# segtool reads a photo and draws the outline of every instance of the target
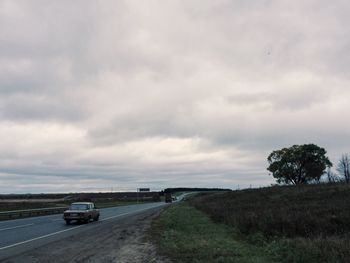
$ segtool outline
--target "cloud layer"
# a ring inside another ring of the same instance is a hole
[[[122,190],[148,186],[154,189],[179,186],[226,187],[269,185],[273,181],[266,171],[266,157],[273,150],[295,144],[314,143],[326,148],[332,161],[336,162],[343,152],[347,152],[350,124],[345,120],[350,107],[347,99],[350,95],[348,70],[350,65],[350,31],[347,26],[350,3],[346,1],[252,1],[237,0],[203,1],[64,1],[54,2],[1,0],[0,8],[0,192],[54,192]]]

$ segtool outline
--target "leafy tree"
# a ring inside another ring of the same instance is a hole
[[[337,171],[339,172],[340,176],[342,176],[346,183],[350,183],[350,161],[348,155],[349,154],[343,154],[337,166]]]
[[[291,184],[306,184],[312,182],[319,181],[326,168],[333,166],[326,155],[325,149],[313,144],[305,144],[303,145],[295,145],[291,147],[273,151],[268,157],[269,167],[266,169],[271,172],[274,178],[276,178],[278,183]]]

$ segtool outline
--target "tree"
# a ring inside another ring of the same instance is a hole
[[[326,168],[333,166],[326,155],[325,149],[313,144],[305,144],[303,145],[295,145],[291,147],[273,151],[268,157],[269,167],[266,169],[271,172],[273,177],[276,178],[278,183],[291,184],[306,184],[312,182],[319,181],[321,176],[323,175]]]
[[[337,168],[338,173],[339,171],[340,176],[342,176],[346,183],[350,183],[350,161],[348,157],[348,154],[343,154],[341,158],[338,163]]]
[[[328,183],[334,183],[339,182],[339,178],[336,173],[333,172],[330,167],[328,167],[326,172],[327,180]]]

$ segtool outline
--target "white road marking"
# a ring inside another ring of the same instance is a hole
[[[14,247],[20,245],[24,244],[41,239],[55,235],[65,232],[75,229],[79,228],[85,225],[80,225],[78,226],[63,230],[52,233],[42,236],[31,239],[13,244],[8,246],[0,247],[0,250],[2,250]],[[153,206],[155,207],[150,207],[143,209],[130,212],[121,214],[114,216],[109,217],[101,220],[99,221],[107,221],[107,220],[123,216],[128,214],[132,214],[138,212],[139,212],[153,208],[157,207],[159,206]]]
[[[0,226],[2,224],[6,224],[10,222],[19,221],[31,221],[44,218],[56,217],[59,215],[57,214],[52,214],[54,215],[50,215],[38,216],[30,217],[20,218],[12,220],[12,219],[5,220],[0,222]]]
[[[78,226],[63,230],[52,233],[42,236],[28,240],[21,242],[10,245],[3,247],[0,248],[0,250],[2,250],[13,247],[23,244],[31,242],[37,240],[52,236],[57,234],[72,230],[83,226],[84,225],[80,225]]]
[[[119,217],[124,215],[131,214],[135,212],[139,212],[138,211],[134,211],[134,212],[125,213],[114,216],[113,216],[100,220],[100,221],[104,222],[102,221],[107,221],[107,220]]]
[[[30,224],[20,225],[19,226],[11,227],[0,229],[0,231],[2,231],[14,229],[21,228],[33,225],[35,224],[33,223]]]
[[[153,206],[155,207],[150,207],[143,209],[138,210],[130,212],[117,215],[113,216],[100,220],[100,221],[104,221],[115,218],[125,215],[134,213],[139,212],[153,208],[157,207],[159,206]]]

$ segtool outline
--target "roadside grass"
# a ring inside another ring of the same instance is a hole
[[[0,212],[7,211],[23,210],[32,209],[48,208],[61,207],[68,206],[68,204],[66,204],[63,202],[28,202],[22,201],[24,202],[0,202]]]
[[[215,224],[208,216],[191,206],[186,202],[182,202],[171,206],[165,210],[157,220],[155,220],[150,231],[151,239],[157,243],[161,253],[168,257],[175,262],[222,263],[226,262],[245,263],[259,263],[276,262],[264,255],[264,251],[257,247],[241,240],[233,228],[223,224]]]
[[[261,248],[279,262],[293,263],[300,262],[318,263],[320,262],[331,263],[350,262],[350,185],[340,184],[331,185],[313,185],[293,187],[273,187],[258,189],[251,189],[222,194],[200,194],[189,200],[192,205],[209,216],[217,223],[223,223],[236,229],[240,232],[240,236],[249,242]]]

